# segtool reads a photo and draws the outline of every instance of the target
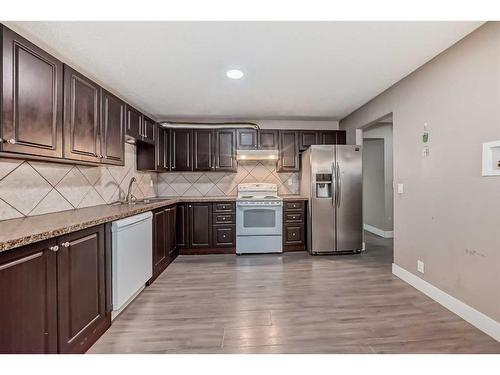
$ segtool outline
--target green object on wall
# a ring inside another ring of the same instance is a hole
[[[422,136],[422,141],[423,143],[427,143],[429,139],[429,134],[428,132],[424,132]]]

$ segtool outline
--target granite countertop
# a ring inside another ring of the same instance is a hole
[[[117,205],[103,205],[85,208],[71,210],[36,216],[32,216],[24,218],[0,221],[0,252],[62,235],[105,223],[117,220],[180,202],[205,202],[228,201],[235,201],[236,197],[225,197],[160,197],[151,199],[149,202],[139,203],[132,205],[121,204]],[[297,195],[291,195],[287,196],[283,196],[283,200],[299,200],[308,198]]]

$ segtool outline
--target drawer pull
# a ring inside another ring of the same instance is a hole
[[[69,242],[65,242],[60,245],[66,248],[70,247],[70,243]]]
[[[59,246],[57,245],[50,247],[49,249],[54,252],[57,252],[59,250]]]

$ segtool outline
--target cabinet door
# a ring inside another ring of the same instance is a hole
[[[167,240],[166,243],[166,256],[168,265],[176,258],[177,254],[176,235],[177,208],[174,206],[168,208],[165,210],[166,218],[166,226],[165,231]]]
[[[101,148],[101,152],[103,156],[102,162],[107,164],[124,165],[125,122],[125,110],[126,106],[124,102],[115,96],[103,89],[101,91]]]
[[[219,171],[226,171],[233,172],[237,171],[236,150],[236,141],[235,137],[236,133],[234,129],[223,129],[219,130],[216,130],[216,134],[215,159],[215,169]]]
[[[85,352],[110,324],[110,319],[106,312],[106,297],[105,292],[106,288],[105,271],[104,226],[99,226],[62,236],[59,240],[59,249],[57,259],[58,333],[59,353],[80,353]]]
[[[171,129],[171,171],[193,171],[192,158],[192,129]]]
[[[156,132],[155,129],[157,126],[156,122],[149,118],[145,116],[144,115],[143,123],[142,140],[145,142],[149,143],[154,144],[155,140],[155,136]]]
[[[346,144],[346,131],[342,130],[338,130],[340,131],[337,131],[337,144],[343,145],[341,144]]]
[[[169,167],[168,154],[168,129],[158,126],[156,132],[157,133],[156,140],[155,154],[156,170],[159,171],[167,171]]]
[[[142,140],[143,126],[143,117],[142,113],[130,106],[128,104],[126,107],[126,135],[131,137],[137,140]]]
[[[189,203],[189,247],[193,249],[202,248],[207,248],[211,247],[212,216],[211,211],[211,203]]]
[[[257,130],[253,129],[237,129],[237,149],[241,149],[246,150],[256,149],[258,144],[257,134]]]
[[[214,169],[214,151],[213,130],[209,129],[205,130],[195,129],[193,132],[193,171],[210,171]]]
[[[302,151],[308,148],[309,146],[319,144],[319,132],[314,130],[301,130],[299,133],[299,150]]]
[[[1,94],[2,98],[0,129],[0,151],[58,158],[62,158],[62,128],[63,66],[61,62],[7,28],[0,26],[3,34],[2,39],[2,52],[3,56],[2,67],[3,82]]]
[[[56,284],[56,253],[48,249],[55,244],[55,240],[49,240],[6,252],[0,255],[0,300],[2,304],[0,311],[0,353],[33,353],[57,353],[57,319]]]
[[[162,270],[164,265],[166,261],[167,251],[167,234],[165,230],[166,226],[166,214],[164,209],[161,209],[153,213],[153,275],[157,275]]]
[[[184,248],[188,246],[188,235],[187,231],[188,225],[188,204],[178,204],[176,212],[176,243],[177,249]]]
[[[100,87],[95,83],[71,68],[65,65],[64,72],[64,157],[69,159],[92,162],[99,162],[101,157],[100,148],[100,128],[99,124],[100,104]]]
[[[332,145],[337,144],[337,135],[336,131],[322,131],[320,134],[320,143],[324,145]]]
[[[278,131],[276,130],[259,130],[258,133],[258,148],[261,149],[278,149]]]
[[[279,151],[280,157],[278,161],[278,171],[283,172],[292,172],[299,171],[299,161],[298,138],[298,131],[280,131],[279,134]]]

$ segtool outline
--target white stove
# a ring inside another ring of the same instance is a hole
[[[282,253],[282,208],[283,204],[282,200],[277,193],[277,185],[269,183],[246,183],[238,185],[238,194],[236,206],[236,250],[237,254],[261,253]]]

